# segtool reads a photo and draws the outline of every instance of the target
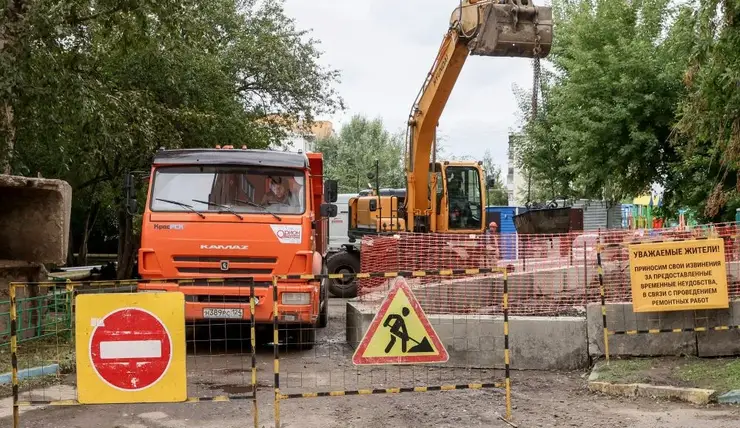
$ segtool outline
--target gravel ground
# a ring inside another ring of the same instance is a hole
[[[598,396],[586,391],[586,372],[557,373],[528,371],[513,373],[513,422],[520,427],[543,427],[726,428],[738,427],[740,408],[727,406],[696,407],[688,404],[642,399],[632,400]],[[460,391],[341,397],[303,398],[281,401],[282,428],[350,427],[374,428],[423,426],[444,427],[509,427],[498,416],[505,414],[503,391],[498,390]],[[281,381],[285,392],[349,389],[371,386],[382,387],[428,384],[501,380],[502,371],[494,371],[441,368],[419,369],[377,368],[357,373],[348,357],[352,353],[342,345],[344,334],[344,301],[332,298],[331,323],[318,337],[319,345],[311,351],[281,350]],[[196,428],[231,428],[252,426],[252,401],[241,401],[173,404],[152,404],[25,408],[21,416],[21,427],[56,428]],[[221,394],[243,394],[248,391],[250,358],[241,345],[227,349],[211,346],[206,349],[198,349],[188,357],[188,391],[190,396],[211,396]],[[260,392],[258,396],[260,427],[272,427],[274,410],[272,396],[272,351],[260,348],[258,359]],[[11,426],[9,402],[6,398],[0,406],[0,425]],[[66,398],[63,386],[57,398],[48,389],[46,399]],[[66,386],[66,395],[73,394],[73,388]],[[73,384],[75,380],[71,377],[64,383]],[[38,392],[24,398],[39,397]]]

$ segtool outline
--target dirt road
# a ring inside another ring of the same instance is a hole
[[[678,403],[619,399],[596,396],[586,390],[585,373],[513,372],[514,422],[520,427],[593,427],[677,428],[681,427],[724,428],[738,427],[740,409],[727,406],[704,408]],[[351,427],[374,428],[423,426],[436,427],[509,427],[497,417],[505,412],[503,393],[497,390],[415,393],[387,395],[291,399],[281,402],[282,426],[288,428]],[[21,426],[39,428],[241,428],[252,425],[252,401],[240,400],[231,402],[80,406],[25,409],[21,416]],[[332,299],[330,326],[319,335],[320,344],[312,351],[288,351],[281,354],[282,384],[289,389],[312,391],[353,385],[359,381],[348,377],[352,367],[348,356],[352,352],[342,348],[345,324],[343,300]],[[188,392],[192,397],[224,394],[243,394],[249,391],[249,352],[229,350],[210,342],[206,350],[200,349],[188,356]],[[261,427],[273,427],[272,354],[268,349],[260,349],[258,361],[260,393],[258,397]],[[0,409],[0,425],[11,426],[7,398]],[[394,383],[387,370],[371,379],[374,384]],[[47,395],[46,399],[73,398]],[[67,394],[73,393],[73,387],[66,386]],[[475,376],[486,377],[486,372],[479,373]],[[422,374],[429,379],[430,371]],[[23,399],[38,397],[38,393]],[[74,384],[71,376],[67,383]]]

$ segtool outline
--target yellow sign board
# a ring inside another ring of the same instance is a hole
[[[629,246],[629,253],[633,306],[634,312],[650,312],[725,308],[729,307],[725,262],[724,241],[720,238],[669,242],[634,244]]]
[[[404,278],[399,277],[383,302],[379,310],[356,350],[353,356],[353,363],[357,365],[408,364],[446,362],[449,356],[438,336],[434,330],[409,286]]]
[[[184,294],[179,292],[162,293],[138,293],[84,294],[76,296],[76,341],[78,401],[83,404],[103,404],[159,402],[181,402],[187,399]]]

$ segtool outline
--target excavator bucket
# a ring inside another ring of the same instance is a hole
[[[553,37],[552,7],[536,6],[530,0],[495,0],[491,2],[483,1],[469,2],[478,6],[477,17],[479,24],[476,34],[469,43],[470,54],[480,56],[497,56],[534,58],[536,53],[536,47],[539,46],[539,57],[544,58],[550,53]]]

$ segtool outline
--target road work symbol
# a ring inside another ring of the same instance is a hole
[[[388,354],[394,346],[398,337],[401,341],[401,348],[403,353],[430,352],[434,351],[425,336],[421,341],[415,340],[408,335],[404,319],[403,317],[407,317],[410,313],[409,307],[403,307],[401,316],[397,314],[391,314],[384,320],[383,327],[390,327],[390,340],[385,349],[385,353]],[[407,351],[408,343],[410,340],[418,344]]]
[[[132,403],[145,402],[177,402],[186,400],[184,317],[184,296],[180,293],[117,293],[113,294],[84,294],[76,297],[76,344],[79,402],[83,404]]]
[[[384,301],[353,356],[353,364],[358,365],[399,364],[409,364],[446,362],[449,357],[447,352],[423,311],[404,278],[397,278],[389,294]]]

